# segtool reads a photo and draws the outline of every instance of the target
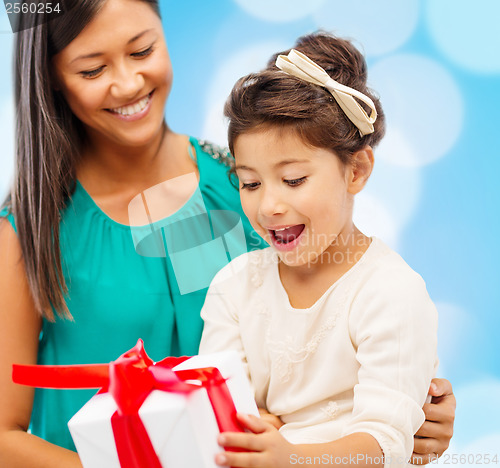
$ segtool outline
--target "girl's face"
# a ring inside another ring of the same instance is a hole
[[[352,227],[353,195],[350,190],[349,177],[349,166],[344,167],[337,156],[329,150],[316,148],[306,145],[292,131],[269,128],[241,135],[236,138],[234,148],[236,163],[236,170],[239,180],[242,206],[253,227],[276,251],[284,264],[292,267],[308,265],[321,261],[320,257],[333,248],[332,245],[340,234],[348,234]]]
[[[164,117],[164,106],[172,84],[172,71],[160,18],[147,3],[137,0],[107,0],[100,11],[75,39],[53,58],[54,87],[61,91],[74,114],[82,121],[90,138],[94,142],[101,139],[128,147],[148,144],[161,130]]]

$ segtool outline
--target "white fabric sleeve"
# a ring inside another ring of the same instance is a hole
[[[246,357],[241,339],[237,309],[230,297],[230,294],[213,282],[209,289],[201,312],[201,316],[204,322],[204,326],[199,349],[199,354],[207,354],[221,351],[234,350],[239,354],[248,377],[249,373]]]
[[[384,453],[385,467],[405,467],[413,451],[413,436],[425,419],[422,407],[425,401],[437,360],[437,311],[427,292],[422,278],[411,270],[407,272],[397,268],[364,285],[355,298],[349,319],[349,329],[360,367],[358,373],[358,383],[354,388],[354,397],[352,418],[344,429],[343,436],[354,433],[368,433],[376,439]]]

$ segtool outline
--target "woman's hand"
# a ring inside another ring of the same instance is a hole
[[[277,429],[278,429],[284,424],[279,417],[268,412],[266,409],[262,408],[258,408],[261,419],[265,421],[270,423],[272,425]]]
[[[431,403],[424,404],[423,409],[425,414],[426,420],[415,435],[414,442],[414,451],[412,455],[412,463],[418,465],[424,465],[440,457],[448,447],[453,433],[453,428],[455,416],[456,401],[451,384],[447,379],[433,379],[428,393],[432,396]]]
[[[290,457],[294,451],[294,446],[284,438],[273,424],[269,422],[251,415],[247,415],[238,413],[237,418],[244,428],[252,432],[247,433],[242,433],[228,432],[220,434],[218,438],[218,443],[225,448],[234,448],[242,450],[237,452],[222,452],[217,455],[215,460],[217,465],[244,468],[254,467],[265,468],[278,468],[290,466]]]

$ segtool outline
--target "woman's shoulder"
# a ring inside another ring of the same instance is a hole
[[[17,232],[16,224],[14,215],[10,206],[11,205],[5,204],[0,210],[0,218],[3,218],[8,220],[8,221],[16,232]]]
[[[213,166],[215,164],[231,169],[234,164],[234,159],[229,150],[226,146],[222,146],[207,140],[190,137],[191,144],[195,147],[197,156],[203,158],[202,162],[211,161]]]
[[[234,159],[228,148],[206,140],[190,137],[190,142],[195,153],[200,179],[200,185],[202,189],[209,187],[214,188],[218,190],[234,192],[239,189],[233,178],[231,169],[234,167]]]

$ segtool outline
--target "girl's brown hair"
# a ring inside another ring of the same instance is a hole
[[[49,21],[44,21],[35,14],[21,15],[15,42],[15,61],[14,65],[16,116],[16,172],[12,192],[4,204],[10,208],[14,214],[17,232],[23,256],[29,287],[37,310],[47,319],[55,320],[55,313],[71,319],[64,297],[67,289],[62,269],[59,236],[60,216],[74,187],[76,164],[86,139],[85,131],[81,123],[73,114],[61,94],[53,89],[51,81],[51,58],[65,48],[99,12],[106,0],[61,0],[63,14]],[[140,0],[149,4],[159,16],[157,0]]]
[[[305,142],[314,147],[332,150],[344,164],[350,163],[350,156],[367,145],[375,147],[383,136],[385,129],[385,118],[378,98],[367,86],[367,67],[364,57],[351,42],[323,32],[319,32],[299,38],[293,48],[303,53],[324,69],[330,77],[342,84],[358,90],[372,99],[375,104],[378,114],[373,133],[360,137],[357,127],[349,120],[328,90],[285,73],[275,66],[276,57],[281,54],[288,54],[289,50],[275,54],[263,71],[245,76],[236,83],[225,105],[224,114],[229,118],[228,139],[230,150],[234,155],[234,142],[239,135],[270,126],[293,130]]]

